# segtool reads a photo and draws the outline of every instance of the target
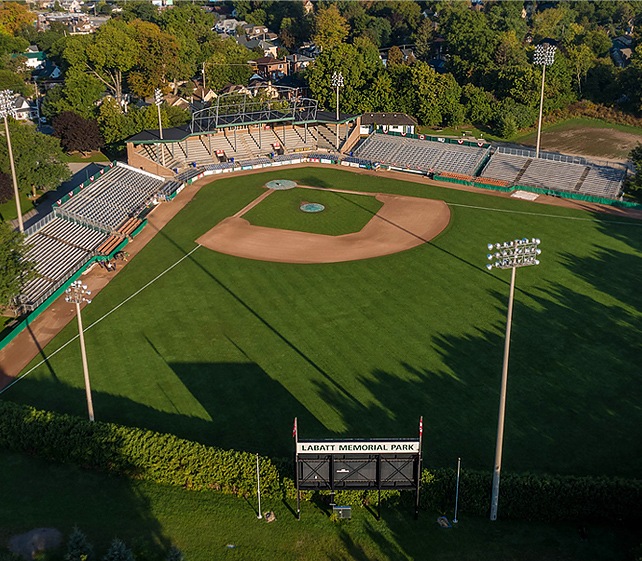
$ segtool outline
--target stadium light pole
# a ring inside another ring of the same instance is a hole
[[[497,518],[498,501],[501,467],[503,443],[507,382],[510,341],[516,272],[517,268],[539,264],[538,256],[542,253],[538,246],[541,240],[534,238],[530,239],[524,238],[502,243],[488,244],[488,251],[496,251],[487,255],[487,259],[496,261],[487,265],[489,272],[494,268],[505,269],[511,269],[511,278],[504,349],[499,411],[492,490],[490,520],[494,522]]]
[[[344,86],[343,76],[340,70],[337,74],[336,70],[332,77],[332,84],[336,89],[336,122],[336,149],[339,150],[339,88]]]
[[[24,227],[19,197],[19,193],[16,175],[8,122],[8,116],[15,116],[14,98],[12,90],[6,90],[0,91],[0,115],[4,120],[5,130],[13,184],[16,203],[19,230],[22,234],[24,231]]]
[[[554,57],[557,47],[547,39],[536,46],[534,57],[534,64],[542,66],[542,73],[541,92],[539,114],[537,139],[536,148],[536,158],[539,157],[541,130],[543,106],[545,75],[545,69],[554,63]]]
[[[158,112],[159,130],[160,139],[163,140],[163,131],[162,126],[161,111],[160,107],[163,102],[163,95],[161,90],[157,88],[155,91],[154,96],[155,104],[157,107]],[[162,161],[162,165],[165,166],[165,158],[162,143],[160,143],[159,146],[161,153]]]
[[[75,280],[66,291],[65,301],[75,304],[76,308],[76,313],[78,321],[79,335],[83,368],[89,419],[92,423],[95,421],[89,376],[83,329],[80,306],[82,302],[90,303],[92,301],[84,297],[87,295],[91,295],[91,291],[87,290],[87,286],[83,285],[81,281]]]

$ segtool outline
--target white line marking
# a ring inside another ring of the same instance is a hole
[[[181,258],[145,285],[90,325],[83,330],[83,334],[107,317],[152,284],[161,277],[168,272],[202,246],[199,244],[198,246]],[[11,384],[0,390],[0,395],[4,392],[33,371],[41,366],[60,351],[79,337],[79,335],[75,335],[74,337],[55,351],[50,355],[24,374],[14,380]]]
[[[635,226],[642,226],[642,221],[636,222],[613,221],[609,220],[602,220],[591,218],[576,217],[547,214],[513,210],[492,208],[452,203],[445,203],[449,206],[460,207],[483,210],[516,214],[530,215],[535,216],[584,221],[595,222],[601,222],[607,224],[619,224]]]

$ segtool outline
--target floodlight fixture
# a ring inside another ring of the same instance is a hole
[[[344,82],[342,73],[340,70],[338,73],[335,71],[332,77],[332,84],[336,89],[336,145],[336,149],[339,150],[339,88],[344,87]]]
[[[79,280],[74,280],[65,291],[66,294],[65,299],[66,302],[75,304],[78,322],[80,343],[87,402],[89,419],[92,423],[95,420],[93,406],[86,353],[80,303],[91,303],[91,299],[86,298],[91,292],[88,287]]]
[[[546,67],[551,66],[554,62],[555,53],[558,48],[552,40],[545,40],[536,46],[533,63],[542,66],[542,77],[539,115],[538,124],[538,130],[536,148],[536,158],[540,157],[539,156],[541,133],[541,127],[543,107],[544,88]]]
[[[18,187],[14,161],[8,121],[9,116],[16,118],[15,96],[12,90],[7,89],[0,91],[0,118],[4,118],[5,131],[13,185],[16,203],[19,232],[24,233],[24,228]]]
[[[154,94],[154,101],[158,111],[159,133],[160,139],[163,140],[163,132],[162,125],[161,112],[160,107],[164,100],[162,92],[159,88],[156,88]],[[162,144],[158,144],[157,148],[161,153],[162,166],[165,166],[165,155],[164,148]]]
[[[502,374],[501,384],[499,413],[492,487],[490,519],[493,521],[497,519],[499,489],[503,444],[504,426],[510,341],[516,272],[517,268],[541,264],[538,258],[542,251],[538,247],[541,242],[539,238],[524,238],[506,242],[490,243],[486,245],[489,252],[486,259],[495,262],[485,265],[490,272],[495,268],[500,269],[511,269],[511,280],[509,294]]]

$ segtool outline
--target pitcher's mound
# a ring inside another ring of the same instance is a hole
[[[343,262],[371,258],[400,252],[426,243],[444,230],[450,221],[450,209],[444,201],[377,193],[376,198],[384,204],[360,232],[334,236],[255,226],[241,217],[228,217],[195,241],[201,245],[215,251],[230,255],[264,261],[307,264]]]

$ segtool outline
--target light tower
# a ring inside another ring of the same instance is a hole
[[[547,66],[551,66],[554,62],[554,56],[557,48],[553,41],[554,40],[547,39],[543,41],[536,47],[534,57],[534,64],[542,66],[542,72],[541,93],[539,114],[537,139],[536,148],[536,158],[539,157],[541,129],[543,106],[545,75],[545,70]]]
[[[534,238],[530,239],[524,238],[508,242],[492,244],[488,244],[488,251],[496,251],[487,255],[488,260],[496,262],[486,265],[490,272],[493,268],[506,269],[511,269],[511,278],[504,349],[499,412],[492,491],[490,520],[497,520],[498,499],[502,456],[506,397],[511,328],[516,272],[517,268],[526,266],[539,265],[538,256],[542,253],[538,246],[541,240]]]
[[[8,116],[15,117],[16,113],[15,109],[13,92],[7,89],[0,92],[0,115],[4,120],[8,151],[12,176],[19,228],[20,233],[24,232],[24,228],[19,197],[19,193],[16,175],[8,122]]]
[[[332,84],[336,89],[336,145],[337,151],[339,148],[339,88],[343,87],[344,85],[343,77],[341,71],[338,72],[334,71],[332,78]]]
[[[155,91],[154,96],[155,104],[157,107],[158,112],[159,130],[160,139],[163,140],[163,134],[161,114],[160,106],[162,105],[163,101],[163,95],[161,90],[157,88]],[[162,143],[159,144],[162,158],[162,165],[165,166],[165,157]]]
[[[75,280],[66,291],[65,301],[75,304],[79,330],[79,335],[83,368],[89,419],[91,422],[95,422],[89,376],[82,321],[80,305],[83,301],[90,304],[91,300],[84,297],[91,295],[91,291],[87,290],[87,285],[83,285],[81,281]]]

